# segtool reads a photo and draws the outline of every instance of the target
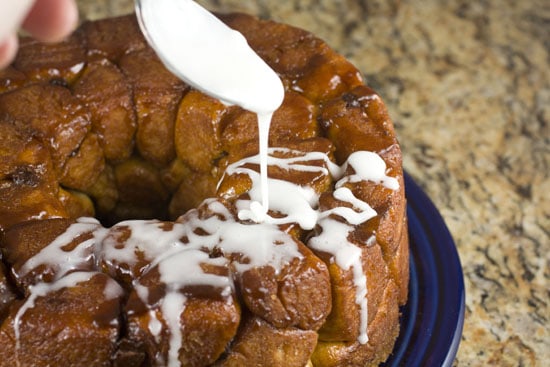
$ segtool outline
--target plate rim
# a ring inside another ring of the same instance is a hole
[[[439,211],[428,196],[407,172],[404,172],[405,194],[407,201],[408,228],[410,241],[410,268],[409,299],[406,305],[401,308],[401,330],[393,352],[383,366],[387,367],[408,366],[439,366],[450,367],[455,360],[462,334],[465,311],[465,296],[464,277],[458,251],[452,236]]]

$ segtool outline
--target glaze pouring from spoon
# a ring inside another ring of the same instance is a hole
[[[267,211],[269,204],[269,196],[267,184],[267,144],[269,128],[272,115],[282,103],[284,96],[284,87],[279,77],[250,47],[242,34],[230,28],[208,11],[191,0],[136,0],[136,12],[140,26],[148,42],[168,69],[181,79],[193,87],[229,105],[237,105],[257,114],[260,140],[260,154],[263,158],[260,163],[262,195],[262,209],[257,205],[251,208],[259,222]]]

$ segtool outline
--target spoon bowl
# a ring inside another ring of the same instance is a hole
[[[145,37],[166,67],[178,77],[195,88],[230,105],[234,104],[259,114],[270,114],[280,106],[284,97],[284,89],[281,81],[277,74],[250,48],[242,34],[230,28],[212,14],[192,0],[136,0],[135,5],[138,22]]]

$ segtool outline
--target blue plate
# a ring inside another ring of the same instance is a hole
[[[385,367],[410,366],[451,366],[456,355],[462,332],[465,307],[465,293],[462,269],[454,242],[439,212],[428,197],[409,175],[405,173],[405,185],[408,204],[407,209],[409,224],[410,248],[410,278],[408,303],[402,308],[401,330],[392,355],[385,363]]]

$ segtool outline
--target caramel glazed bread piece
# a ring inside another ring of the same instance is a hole
[[[228,107],[192,89],[167,72],[143,40],[133,15],[87,23],[63,43],[52,45],[24,39],[14,65],[0,72],[0,221],[1,242],[0,281],[0,366],[355,366],[378,365],[389,356],[399,329],[399,306],[406,302],[408,281],[408,247],[401,155],[391,121],[379,96],[363,84],[358,70],[313,35],[292,27],[239,14],[219,16],[227,23],[243,33],[257,53],[282,77],[287,95],[281,108],[275,113],[269,139],[270,212],[261,224],[246,220],[251,200],[260,200],[258,184],[258,132],[255,115],[235,106]]]

